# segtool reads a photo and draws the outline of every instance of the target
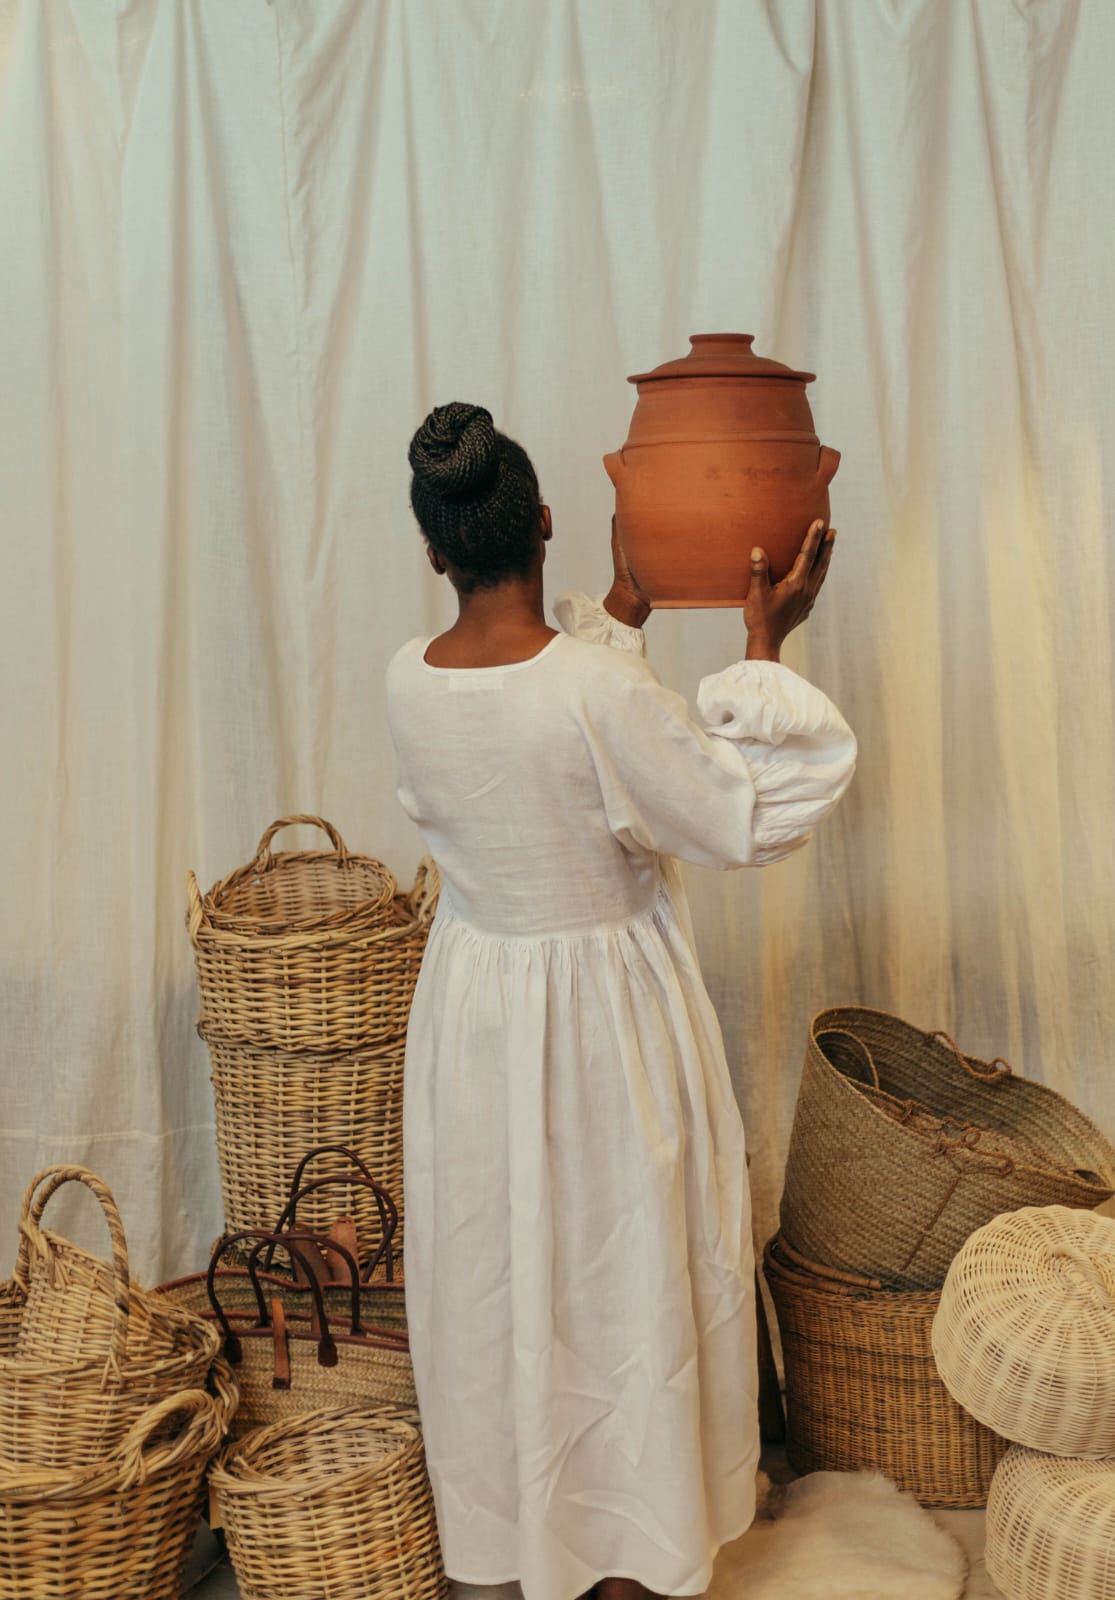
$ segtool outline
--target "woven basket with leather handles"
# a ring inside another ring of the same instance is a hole
[[[317,1600],[444,1600],[448,1593],[421,1439],[414,1427],[380,1413],[348,1408],[321,1410],[257,1430],[228,1448],[212,1470],[212,1489],[243,1600],[281,1600],[312,1595]]]
[[[194,948],[205,1037],[291,1053],[334,1054],[392,1042],[405,1033],[411,1000],[438,894],[437,868],[425,860],[409,894],[396,894],[394,880],[381,863],[349,853],[336,829],[318,817],[298,815],[277,820],[265,833],[255,858],[202,896],[195,874],[188,874],[188,928]],[[294,822],[321,825],[336,845],[333,851],[273,855],[269,846],[277,830]]]
[[[138,1288],[131,1279],[123,1224],[111,1192],[95,1174],[81,1167],[45,1168],[28,1186],[21,1211],[19,1252],[13,1276],[0,1294],[0,1461],[61,1471],[87,1466],[112,1450],[150,1407],[184,1389],[202,1387],[219,1350],[219,1334],[209,1323]],[[41,1227],[43,1214],[52,1197],[68,1183],[81,1183],[97,1197],[108,1223],[112,1253],[111,1265]]]
[[[894,1291],[876,1282],[806,1262],[778,1235],[765,1247],[764,1268],[780,1327],[786,1381],[787,1457],[797,1472],[877,1470],[930,1506],[977,1507],[985,1503],[994,1467],[1008,1445],[962,1410],[939,1379],[931,1347],[931,1327],[940,1297],[935,1293]]]
[[[888,1014],[860,1007],[839,1007],[820,1012],[812,1023],[791,1137],[780,1216],[782,1237],[806,1258],[907,1290],[939,1288],[956,1251],[970,1234],[1000,1212],[1032,1204],[1093,1208],[1115,1194],[1115,1149],[1101,1131],[1069,1101],[1043,1085],[1015,1076],[1003,1061],[986,1063],[964,1055],[946,1034],[924,1032]]]

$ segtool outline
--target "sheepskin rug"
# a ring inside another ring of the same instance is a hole
[[[968,1564],[962,1548],[913,1499],[880,1474],[818,1472],[781,1487],[760,1475],[758,1519],[742,1538],[721,1551],[707,1600],[960,1600],[967,1582]],[[453,1600],[519,1600],[518,1585],[482,1589],[453,1584]]]

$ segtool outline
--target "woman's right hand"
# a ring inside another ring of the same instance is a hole
[[[836,536],[836,529],[826,529],[823,520],[816,520],[809,528],[793,567],[782,581],[771,586],[766,552],[756,547],[751,554],[751,579],[744,607],[744,618],[748,636],[746,659],[779,661],[781,645],[788,634],[808,617],[826,577]]]
[[[616,517],[612,516],[611,545],[614,577],[612,587],[604,601],[605,609],[620,622],[632,627],[641,628],[649,615],[652,608],[646,597],[639,588],[628,566]]]

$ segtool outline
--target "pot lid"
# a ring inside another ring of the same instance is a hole
[[[691,335],[691,350],[686,356],[666,363],[648,372],[631,376],[628,381],[636,384],[659,379],[696,377],[771,378],[794,380],[807,383],[814,380],[815,374],[794,370],[774,360],[756,355],[752,350],[753,334],[720,333]]]

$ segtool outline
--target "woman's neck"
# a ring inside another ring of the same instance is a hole
[[[494,588],[480,588],[459,596],[459,614],[456,624],[430,643],[425,658],[431,665],[453,667],[506,665],[535,656],[554,636],[556,631],[545,622],[541,572],[510,580]]]

